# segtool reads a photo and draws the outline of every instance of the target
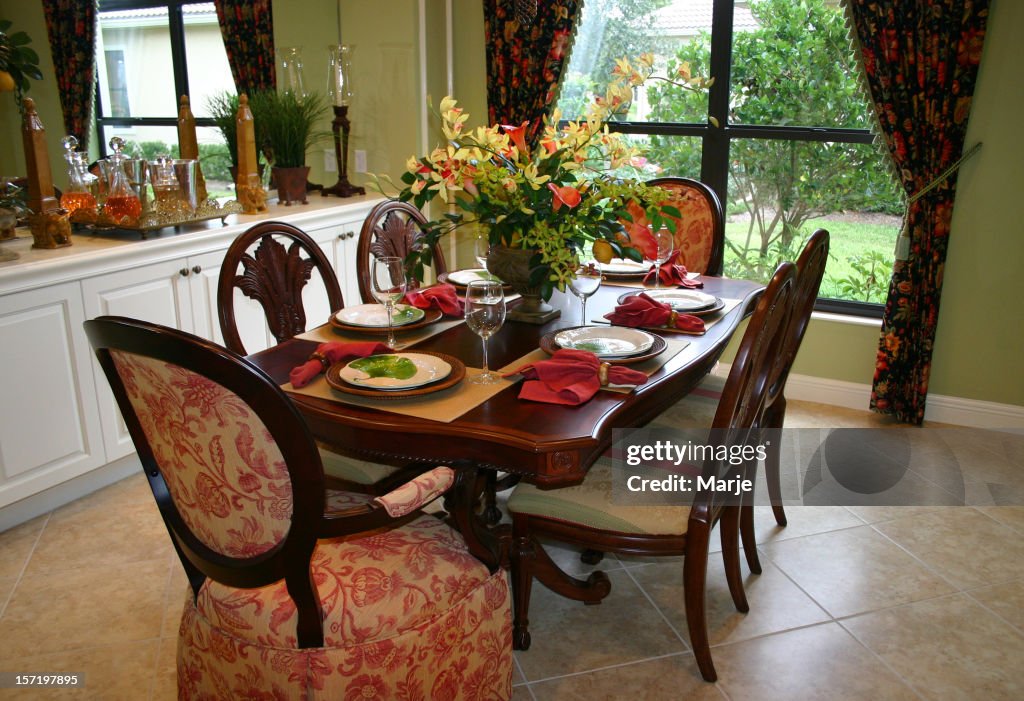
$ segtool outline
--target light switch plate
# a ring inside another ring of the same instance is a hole
[[[337,172],[338,170],[336,156],[333,149],[324,149],[324,172]]]
[[[354,151],[354,170],[358,173],[367,173],[367,155],[365,150],[357,150]]]

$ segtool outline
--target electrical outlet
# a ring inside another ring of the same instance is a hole
[[[365,150],[357,150],[354,151],[354,170],[358,173],[367,173],[367,155]]]
[[[324,172],[338,172],[337,159],[333,149],[324,149]]]

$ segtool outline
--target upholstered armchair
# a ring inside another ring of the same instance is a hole
[[[179,631],[177,664],[179,699],[232,699],[262,697],[281,699],[413,698],[510,698],[512,668],[509,590],[491,550],[471,533],[467,537],[418,508],[447,492],[462,524],[470,521],[462,507],[472,499],[462,472],[442,465],[379,498],[327,489],[317,446],[295,406],[272,380],[238,355],[199,338],[164,327],[123,318],[103,317],[86,322],[86,331],[115,395],[189,584]]]

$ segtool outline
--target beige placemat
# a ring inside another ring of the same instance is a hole
[[[289,382],[280,386],[287,392],[316,397],[342,403],[447,423],[454,420],[520,379],[504,379],[497,383],[488,385],[479,385],[468,382],[468,378],[480,374],[480,369],[467,367],[465,379],[453,387],[426,395],[396,399],[378,399],[342,393],[332,389],[322,375],[305,387],[296,389]]]
[[[385,334],[370,334],[340,330],[328,324],[324,325],[295,336],[301,339],[322,342],[341,341],[345,342],[354,341],[359,342],[373,339],[383,342],[387,339]],[[443,318],[436,322],[419,328],[404,332],[398,332],[396,337],[403,349],[418,343],[464,322],[464,318]]]

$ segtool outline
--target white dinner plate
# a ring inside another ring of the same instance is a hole
[[[637,262],[625,259],[613,259],[608,263],[597,263],[598,269],[603,273],[609,275],[623,275],[638,276],[646,274],[651,268],[651,263],[641,262]]]
[[[600,358],[620,358],[640,354],[650,349],[654,343],[654,336],[641,330],[625,327],[578,327],[557,333],[553,340],[562,348],[590,351]]]
[[[376,327],[388,327],[388,320],[386,308],[380,304],[362,304],[344,308],[336,313],[335,317],[339,322],[351,326]],[[425,314],[424,310],[412,306],[399,304],[395,306],[393,316],[393,326],[400,326],[416,322],[424,318]]]
[[[452,365],[436,356],[416,353],[395,353],[397,354],[376,355],[351,361],[340,370],[339,377],[346,382],[355,386],[383,390],[403,390],[422,386],[446,378],[452,371]]]
[[[682,312],[698,311],[714,306],[718,301],[716,297],[696,290],[686,289],[664,288],[666,289],[650,289],[643,291],[647,296],[660,302],[669,304],[674,310]]]
[[[499,278],[488,271],[484,269],[464,269],[455,271],[449,272],[447,276],[447,281],[459,285],[466,286],[470,282],[478,280],[487,280],[501,282]]]

